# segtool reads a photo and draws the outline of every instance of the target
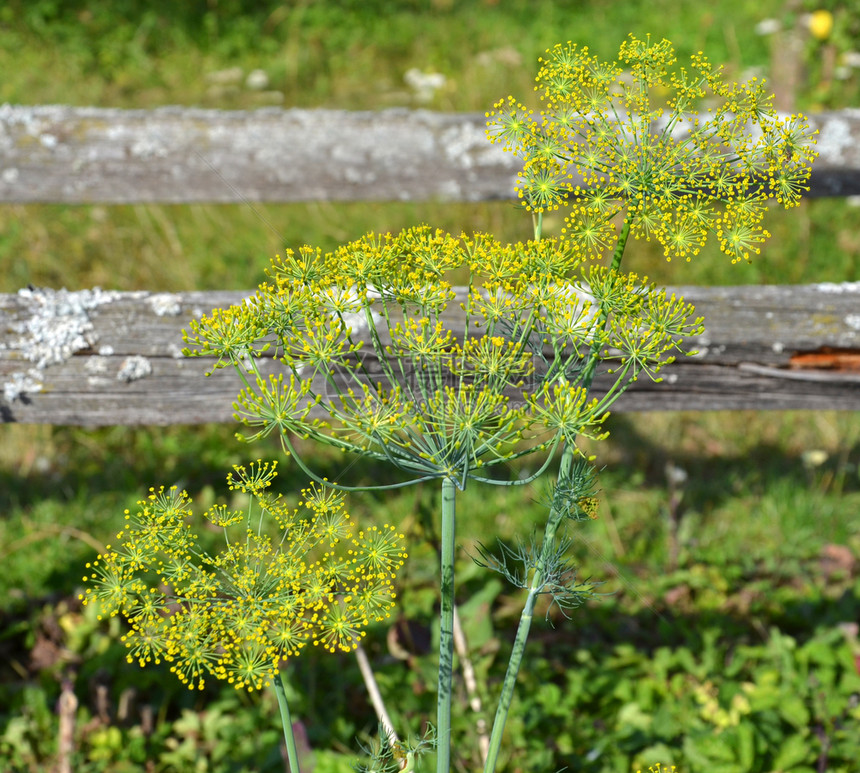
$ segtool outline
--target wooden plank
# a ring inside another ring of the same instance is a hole
[[[445,200],[474,201],[513,198],[519,160],[486,141],[482,114],[447,114],[422,111],[345,112],[332,110],[268,109],[246,112],[163,107],[152,111],[52,106],[4,106],[0,106],[0,203],[90,203],[295,202],[318,200]],[[811,123],[820,130],[818,146],[821,155],[814,168],[811,195],[844,196],[860,194],[860,109],[814,115]]]
[[[346,200],[481,200],[512,197],[518,160],[485,140],[483,116],[396,110],[373,112],[262,109],[253,112],[166,108],[149,111],[47,106],[31,107],[3,106],[0,111],[0,202],[139,203]]]
[[[88,290],[74,292],[26,289],[12,295],[0,295],[0,415],[5,422],[85,425],[160,425],[231,421],[231,404],[240,388],[238,377],[227,368],[206,379],[203,374],[213,363],[181,356],[181,330],[188,322],[215,307],[237,303],[251,292],[194,292],[174,294]],[[708,332],[688,344],[699,353],[666,368],[660,385],[642,379],[616,406],[617,411],[759,409],[860,409],[860,282],[798,286],[696,287],[675,288],[705,317]],[[263,369],[274,373],[279,365],[267,359]]]

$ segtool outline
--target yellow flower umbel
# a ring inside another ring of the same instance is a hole
[[[721,68],[713,68],[702,52],[692,55],[688,67],[679,67],[670,41],[640,40],[631,35],[620,47],[618,62],[602,62],[585,48],[571,43],[555,45],[541,62],[536,88],[545,107],[538,119],[511,96],[499,102],[489,114],[488,136],[525,160],[518,190],[524,204],[540,221],[541,213],[568,206],[566,233],[579,255],[598,256],[616,248],[616,269],[628,235],[660,242],[667,258],[689,259],[698,253],[710,234],[716,237],[722,251],[736,262],[757,253],[769,234],[761,225],[768,199],[773,198],[787,208],[797,205],[808,184],[815,145],[804,116],[777,117],[763,81],[755,78],[743,84],[722,82]],[[696,112],[703,102],[710,105],[703,115]]]
[[[583,435],[596,435],[611,403],[643,371],[653,378],[684,337],[699,330],[689,305],[654,288],[635,275],[621,275],[587,263],[570,240],[547,240],[505,245],[486,235],[456,237],[422,226],[393,235],[367,236],[326,255],[308,247],[273,262],[272,282],[261,286],[254,300],[191,323],[186,339],[194,348],[192,354],[218,357],[219,367],[231,361],[247,385],[236,402],[237,418],[254,431],[250,440],[276,432],[288,452],[296,455],[291,436],[308,438],[394,464],[414,480],[449,479],[462,489],[469,478],[487,480],[487,468],[536,451],[550,451]],[[608,364],[615,383],[603,400],[586,397],[599,360]],[[263,377],[258,359],[267,351],[283,364],[280,375]],[[453,274],[467,277],[467,286],[458,291],[450,281]]]
[[[394,603],[393,581],[405,558],[401,536],[390,526],[356,529],[339,494],[313,486],[304,491],[300,509],[292,509],[267,490],[276,474],[276,463],[257,462],[235,469],[228,477],[229,489],[248,495],[248,510],[238,511],[217,504],[203,514],[209,522],[224,529],[225,547],[214,556],[202,551],[190,526],[191,500],[176,488],[152,490],[117,536],[119,543],[90,564],[84,603],[98,603],[103,615],[123,615],[132,626],[124,637],[129,661],[144,665],[164,661],[189,689],[203,689],[206,676],[225,680],[239,689],[260,690],[278,676],[280,664],[312,643],[333,652],[355,650],[369,623],[387,618]]]

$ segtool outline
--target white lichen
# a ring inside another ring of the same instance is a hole
[[[32,289],[26,288],[17,292],[28,314],[24,321],[12,324],[12,329],[22,335],[14,344],[24,358],[36,364],[36,368],[40,369],[66,361],[77,351],[91,348],[97,340],[89,314],[92,309],[115,300],[119,294],[115,292],[107,292],[97,288],[72,292],[45,288]]]
[[[96,288],[71,292],[64,289],[56,290],[48,288],[26,288],[18,291],[18,297],[25,313],[23,320],[12,323],[9,328],[20,337],[11,341],[7,348],[16,350],[20,357],[35,364],[29,373],[13,372],[3,387],[4,396],[8,400],[18,399],[24,393],[41,391],[43,385],[38,373],[53,365],[63,363],[72,357],[76,352],[92,348],[98,339],[89,315],[89,311],[119,298],[119,293]]]
[[[117,380],[128,383],[146,377],[152,373],[152,367],[150,361],[145,357],[139,355],[135,355],[126,358],[122,363],[117,374]]]
[[[827,121],[821,129],[816,145],[820,158],[824,161],[838,163],[842,161],[844,151],[853,147],[855,142],[849,123],[841,118],[835,117]]]
[[[110,361],[110,358],[105,356],[98,355],[88,358],[84,366],[84,370],[88,373],[94,375],[107,373]]]
[[[22,372],[13,372],[10,376],[8,381],[3,384],[3,396],[6,401],[10,403],[20,398],[28,393],[37,393],[41,391],[43,387],[42,383],[38,378],[39,373],[36,369],[32,369],[26,373]]]
[[[164,157],[168,155],[169,150],[153,138],[140,138],[131,145],[130,152],[133,157],[142,158],[153,158]]]
[[[177,295],[169,293],[152,294],[147,300],[153,312],[157,316],[176,316],[180,314],[181,310],[181,297]]]
[[[814,286],[817,291],[826,293],[839,294],[846,292],[860,292],[860,282],[844,282],[840,283],[822,282],[815,285]]]

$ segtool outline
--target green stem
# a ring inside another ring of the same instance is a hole
[[[548,560],[553,551],[557,531],[562,519],[562,513],[556,508],[552,508],[546,526],[540,554],[533,573],[526,602],[522,612],[502,688],[489,743],[489,749],[483,773],[493,773],[495,769],[507,718],[512,701],[519,669],[521,665],[537,599],[545,583],[545,574]],[[563,452],[560,464],[559,480],[565,480],[569,477],[576,453],[574,445],[568,444]]]
[[[274,685],[279,705],[283,728],[284,737],[289,761],[290,773],[300,773],[296,743],[292,727],[292,721],[281,674],[279,672],[274,679]]]
[[[595,336],[581,380],[581,384],[586,390],[590,389],[595,375],[597,363],[599,359],[601,344],[601,333],[605,327],[608,316],[607,308],[601,308],[597,327],[595,329]],[[630,219],[628,216],[622,227],[610,267],[611,272],[619,272],[622,258],[630,232]]]
[[[536,241],[540,241],[542,237],[542,211],[537,213],[533,214],[532,219],[533,217],[534,239]]]
[[[610,267],[613,272],[617,272],[620,268],[622,258],[630,232],[630,217],[628,216],[625,220],[622,227]]]
[[[453,631],[454,625],[454,563],[455,541],[455,505],[456,489],[453,480],[447,477],[442,482],[441,544],[440,548],[441,580],[440,636],[439,655],[437,710],[437,773],[450,773],[451,740],[451,705],[454,641]]]

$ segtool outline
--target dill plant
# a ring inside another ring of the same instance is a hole
[[[710,237],[735,262],[751,259],[769,235],[762,224],[770,199],[791,208],[806,189],[815,145],[803,116],[776,117],[763,82],[728,83],[701,53],[679,68],[671,44],[631,37],[622,44],[617,61],[604,63],[576,44],[557,45],[541,60],[536,89],[544,105],[538,116],[510,96],[488,113],[488,137],[523,159],[518,195],[535,222],[533,240],[507,245],[486,234],[449,234],[422,225],[395,234],[367,235],[327,254],[307,245],[276,258],[254,297],[190,323],[185,354],[214,358],[216,368],[233,367],[245,384],[234,405],[248,442],[271,435],[323,491],[349,490],[348,481],[322,479],[297,451],[296,437],[387,463],[399,473],[375,488],[386,489],[435,480],[440,488],[440,640],[436,737],[406,744],[383,737],[370,755],[372,770],[413,769],[416,755],[436,744],[437,773],[450,772],[457,494],[471,484],[508,486],[532,483],[559,458],[557,478],[550,488],[544,534],[528,543],[482,551],[478,561],[527,591],[526,598],[502,688],[485,761],[485,773],[496,770],[504,729],[537,600],[543,594],[567,612],[589,598],[595,589],[567,565],[565,523],[597,516],[593,467],[577,445],[579,437],[601,438],[610,406],[640,376],[658,380],[660,370],[702,326],[691,305],[620,267],[630,240],[657,240],[668,258],[692,259]],[[524,480],[509,480],[498,469],[530,454],[541,457],[535,473]],[[560,238],[544,238],[543,213],[565,209],[565,228]],[[100,568],[101,595],[111,605],[113,577]],[[312,636],[339,638],[322,629]],[[601,393],[591,393],[599,375]]]
[[[127,526],[117,534],[117,542],[88,565],[87,587],[81,601],[99,605],[100,617],[122,615],[131,627],[123,637],[129,662],[144,666],[164,662],[190,690],[203,689],[209,677],[252,692],[274,684],[279,703],[291,767],[298,770],[298,760],[281,673],[282,663],[295,657],[310,644],[332,652],[356,650],[368,624],[386,619],[395,601],[393,582],[406,557],[401,536],[389,525],[358,530],[338,492],[312,484],[303,491],[299,508],[290,508],[281,496],[268,491],[277,473],[277,462],[258,462],[236,467],[227,477],[228,488],[249,500],[244,511],[217,504],[202,513],[206,522],[223,530],[224,546],[217,554],[204,551],[192,529],[192,501],[175,487],[152,489],[134,512],[126,511]]]
[[[456,496],[470,481],[495,485],[527,484],[544,473],[555,454],[560,454],[558,478],[551,491],[544,535],[529,546],[503,547],[500,555],[482,554],[481,561],[528,591],[496,714],[485,765],[487,773],[496,769],[503,731],[537,598],[544,593],[566,610],[575,607],[593,592],[564,562],[563,521],[594,517],[594,476],[576,444],[579,436],[598,438],[610,405],[641,375],[655,379],[686,337],[702,331],[690,305],[620,268],[629,239],[658,240],[668,258],[692,259],[711,235],[733,262],[749,259],[769,235],[762,225],[769,198],[791,208],[806,188],[815,150],[803,116],[776,117],[762,81],[727,84],[702,54],[693,55],[688,67],[677,67],[671,43],[630,38],[621,45],[617,62],[605,63],[573,44],[555,46],[542,61],[536,88],[544,106],[538,117],[510,96],[488,113],[488,137],[523,158],[518,194],[534,219],[534,240],[506,245],[485,234],[455,236],[421,226],[397,234],[369,235],[326,255],[307,246],[277,259],[255,298],[192,323],[187,353],[218,358],[216,367],[234,366],[246,385],[236,403],[236,417],[248,428],[247,440],[274,434],[307,474],[315,477],[291,440],[297,436],[389,463],[406,477],[382,488],[436,479],[441,485],[441,599],[436,771],[450,770]],[[493,468],[530,454],[544,455],[536,474],[514,482],[492,474]],[[559,239],[542,238],[543,213],[564,207],[567,225]],[[279,373],[265,375],[261,365],[264,353],[280,363]],[[598,373],[610,378],[601,396],[592,396],[590,389]],[[466,276],[465,288],[454,287],[451,276]],[[695,112],[704,99],[712,103],[703,117]]]

